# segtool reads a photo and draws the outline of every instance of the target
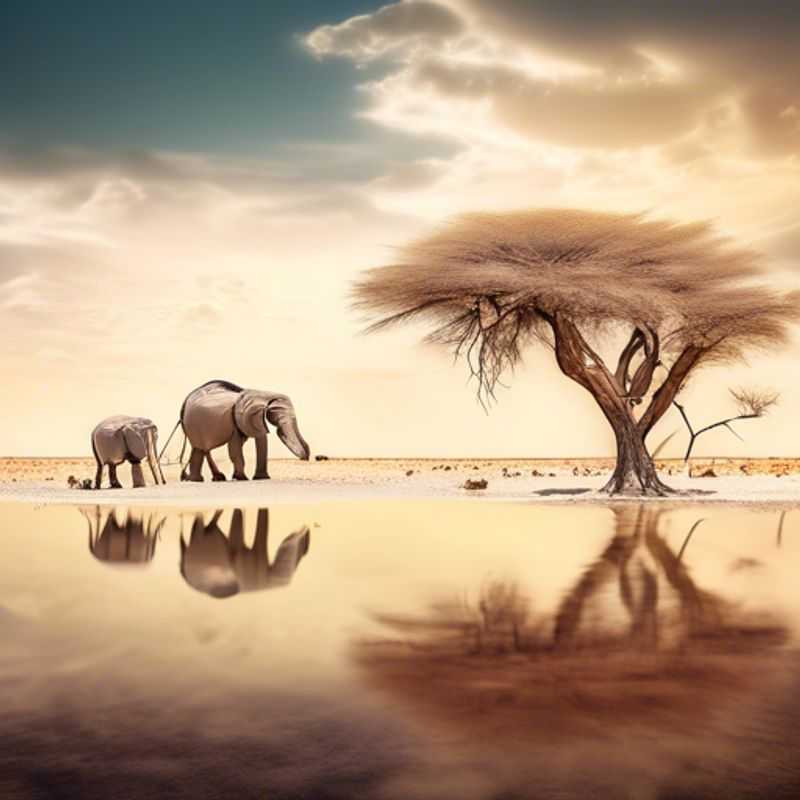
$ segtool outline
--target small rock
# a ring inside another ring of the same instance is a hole
[[[70,488],[74,488],[78,486],[80,482],[76,479],[74,475],[70,475],[67,480],[68,485]]]
[[[444,466],[444,469],[445,471],[449,471],[453,468],[449,465],[445,465],[447,466]]]
[[[411,476],[414,472],[414,470],[412,469],[406,471],[406,476]]]
[[[700,474],[700,477],[706,478],[707,477],[717,477],[716,473],[715,472],[712,468],[709,468]]]
[[[479,490],[486,489],[488,485],[487,480],[483,479],[479,479],[475,480],[471,479],[467,479],[462,488],[469,490]]]
[[[543,475],[537,469],[533,469],[531,474],[532,474],[533,477],[542,477]]]
[[[329,460],[329,457],[325,455],[320,454],[315,456],[315,460],[318,462],[325,461]]]

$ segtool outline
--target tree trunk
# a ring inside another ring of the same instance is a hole
[[[622,388],[608,370],[600,358],[586,343],[574,323],[557,313],[552,319],[557,362],[563,373],[587,389],[602,410],[614,432],[617,444],[617,461],[614,474],[601,491],[612,495],[619,494],[634,496],[662,496],[674,492],[659,480],[654,463],[645,445],[645,438],[650,429],[637,422]],[[650,427],[658,420],[653,413]]]
[[[617,461],[613,475],[601,491],[610,494],[621,494],[639,496],[663,496],[674,491],[660,481],[653,461],[647,449],[642,436],[634,420],[626,416],[616,417],[609,420],[614,428],[617,447]]]

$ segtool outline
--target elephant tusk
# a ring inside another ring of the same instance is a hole
[[[159,475],[160,475],[162,485],[166,483],[161,465],[161,459],[158,455],[155,460]],[[156,454],[155,435],[153,433],[153,441],[152,445],[153,453]]]
[[[147,444],[147,457],[148,463],[155,485],[158,485],[159,481],[156,471],[156,464],[157,458],[152,429],[148,429],[146,434]]]

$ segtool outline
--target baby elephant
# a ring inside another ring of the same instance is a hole
[[[145,486],[141,465],[141,461],[146,458],[149,464],[155,484],[159,483],[156,466],[162,483],[166,483],[156,454],[157,426],[148,418],[119,415],[107,418],[96,426],[91,435],[92,446],[97,465],[95,489],[99,489],[101,485],[103,466],[108,465],[111,488],[121,488],[116,472],[116,466],[125,461],[130,461],[134,489]]]

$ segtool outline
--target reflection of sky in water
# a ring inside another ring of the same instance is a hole
[[[0,506],[0,629],[0,704],[2,708],[1,797],[63,797],[226,796],[407,797],[585,796],[594,792],[631,796],[699,796],[723,785],[728,797],[800,787],[787,741],[797,720],[794,647],[800,627],[800,592],[793,569],[800,555],[800,530],[789,512],[778,542],[779,513],[710,507],[656,511],[629,505],[617,510],[500,504],[403,502],[191,512],[54,508]]]

